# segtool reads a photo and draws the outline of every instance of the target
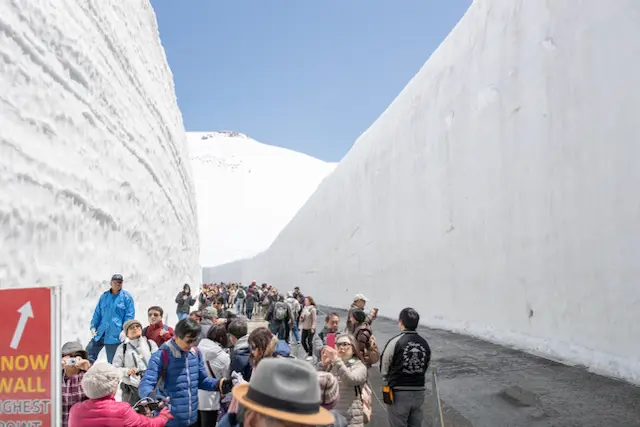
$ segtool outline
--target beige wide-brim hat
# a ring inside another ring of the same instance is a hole
[[[232,390],[232,396],[243,406],[249,409],[269,417],[294,423],[312,426],[325,426],[333,424],[335,420],[333,414],[324,408],[319,406],[317,414],[298,414],[270,408],[264,406],[247,399],[247,394],[249,390],[249,383],[244,383],[236,385]]]
[[[269,358],[261,361],[252,376],[251,382],[236,385],[232,390],[233,397],[243,406],[248,409],[272,418],[299,424],[314,426],[326,426],[334,423],[334,415],[321,406],[320,388],[315,370],[308,363],[292,359],[274,358]]]

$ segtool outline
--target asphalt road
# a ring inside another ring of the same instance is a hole
[[[540,427],[544,426],[563,427],[575,426],[586,427],[627,427],[640,426],[640,388],[627,383],[592,374],[583,369],[564,365],[515,350],[472,338],[443,331],[420,327],[419,332],[429,341],[432,351],[431,369],[436,371],[444,415],[444,426],[507,427]],[[380,373],[376,365],[370,371],[370,384],[376,396],[373,403],[373,420],[369,426],[378,427],[388,426],[385,406],[382,402]],[[374,321],[373,330],[377,341],[381,347],[398,332],[397,322],[381,318]],[[424,409],[426,426],[432,425],[433,401],[429,383]],[[337,312],[343,322],[347,311],[320,307],[324,313],[328,310]]]

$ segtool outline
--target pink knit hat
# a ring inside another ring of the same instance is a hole
[[[318,380],[320,388],[322,401],[321,406],[328,410],[333,409],[336,405],[338,401],[339,397],[339,385],[337,380],[335,376],[329,372],[319,371],[318,374]]]

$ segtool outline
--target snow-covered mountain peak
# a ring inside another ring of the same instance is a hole
[[[222,136],[238,138],[249,139],[249,137],[245,134],[238,132],[227,130],[222,130],[224,131],[220,131],[203,134],[201,137],[202,140],[206,140],[216,138],[216,136]]]
[[[200,235],[202,240],[200,261],[203,266],[212,266],[252,256],[267,248],[315,190],[320,182],[337,166],[292,150],[261,143],[241,133],[229,131],[187,134],[198,203]]]

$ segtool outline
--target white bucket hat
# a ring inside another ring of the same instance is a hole
[[[366,302],[370,301],[362,294],[356,294],[353,300],[355,302],[361,300]]]

